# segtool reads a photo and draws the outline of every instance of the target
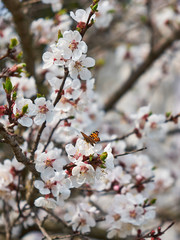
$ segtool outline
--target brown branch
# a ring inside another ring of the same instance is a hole
[[[36,139],[31,153],[31,160],[34,160],[35,150],[36,152],[41,136],[41,135],[43,131],[46,126],[46,120],[41,126],[41,128],[40,128]]]
[[[156,239],[160,239],[157,237],[161,236],[176,223],[174,222],[173,222],[169,225],[168,226],[165,230],[161,231],[161,227],[158,227],[157,231],[158,231],[156,234],[154,230],[153,230],[149,232],[143,236],[137,237],[136,240],[142,240],[146,238]]]
[[[37,150],[40,139],[43,131],[46,126],[46,120],[41,126],[41,128],[40,128],[36,139],[34,144],[33,149],[31,153],[31,160],[34,160],[34,155],[36,150]],[[67,77],[69,73],[68,69],[66,68],[64,68],[65,73],[64,74],[63,82],[62,82],[59,90],[55,100],[53,104],[54,106],[54,108],[60,99],[61,99],[62,95],[63,88]]]
[[[150,53],[144,62],[134,71],[131,74],[127,80],[120,88],[115,91],[105,103],[105,105],[104,110],[107,111],[111,110],[113,107],[118,101],[121,98],[131,89],[138,80],[142,74],[146,72],[159,57],[170,47],[171,47],[174,42],[175,41],[179,39],[180,39],[180,30],[176,31],[172,34],[172,36],[165,40],[160,41],[154,48],[152,53],[151,51]]]
[[[0,61],[1,60],[5,58],[8,57],[8,51],[7,53],[0,57]]]
[[[46,238],[48,240],[52,240],[52,239],[46,231],[42,226],[42,225],[40,221],[37,216],[35,219],[35,221],[36,223],[41,232]]]
[[[7,202],[3,201],[3,214],[5,222],[5,228],[6,236],[6,240],[11,240],[11,233],[12,235],[11,230],[11,226],[9,216],[9,206],[5,203]]]
[[[52,130],[50,134],[47,142],[45,146],[44,147],[43,152],[44,152],[49,144],[54,133],[61,121],[68,120],[68,119],[72,119],[75,117],[71,116],[63,119],[60,119]]]
[[[68,69],[66,68],[64,68],[64,77],[61,85],[55,100],[53,104],[55,107],[56,105],[61,98],[62,94],[62,91],[67,77],[69,73]]]
[[[142,151],[147,149],[147,147],[142,147],[144,148],[134,150],[129,152],[126,152],[122,154],[115,155],[114,158],[116,158],[120,156],[123,156],[135,153]]]
[[[38,209],[41,209],[52,216],[52,217],[56,219],[56,221],[61,223],[64,227],[69,228],[69,227],[65,221],[57,216],[54,212],[49,209],[46,209],[42,207],[38,207]]]
[[[30,162],[30,160],[23,154],[22,150],[19,145],[14,135],[10,135],[6,130],[3,124],[1,122],[0,125],[0,135],[2,136],[6,143],[10,145],[18,162],[20,162],[24,164],[28,169],[30,171],[36,176],[39,176],[39,174],[36,170],[34,164]]]
[[[107,140],[103,140],[97,143],[105,143],[117,141],[123,140],[131,135],[132,135],[136,132],[134,130],[129,133],[120,137],[119,137],[112,139]]]
[[[24,60],[27,66],[27,70],[31,75],[35,76],[35,62],[34,51],[32,41],[32,36],[30,33],[30,23],[28,18],[26,14],[24,14],[22,7],[22,3],[18,0],[2,0],[7,9],[10,11],[13,17],[17,32],[20,38],[20,41],[22,46],[24,58]]]

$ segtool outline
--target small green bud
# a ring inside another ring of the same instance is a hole
[[[16,91],[14,92],[13,93],[12,97],[15,102],[17,96],[17,92]]]
[[[28,104],[27,104],[23,106],[22,111],[23,114],[27,113],[28,108]]]
[[[17,55],[17,59],[19,63],[20,62],[22,61],[23,52],[22,51],[18,53],[20,54]]]
[[[13,49],[15,47],[19,44],[18,40],[15,38],[11,38],[13,39],[10,39],[9,49]]]
[[[171,115],[171,112],[166,112],[166,116],[168,119]]]
[[[146,199],[145,201],[144,199],[144,204],[147,204],[148,203],[148,199]]]
[[[155,198],[151,200],[150,203],[152,205],[154,205],[156,203],[157,199]]]
[[[63,15],[67,13],[67,9],[63,8],[65,9],[61,9],[58,13],[59,15]]]
[[[17,65],[17,72],[19,73],[23,72],[23,68],[26,67],[26,63],[21,63]]]
[[[38,93],[37,93],[37,98],[45,97],[43,96],[45,95]]]
[[[151,112],[150,111],[148,115],[151,116],[153,114],[152,111]]]
[[[100,168],[105,169],[106,168],[104,164],[102,164],[101,163]]]
[[[108,152],[104,152],[100,155],[100,159],[103,161],[105,161],[105,159],[106,159],[108,154],[106,153]]]
[[[63,37],[61,30],[58,30],[58,40]]]
[[[94,160],[93,159],[93,155],[90,155],[89,158],[90,161]]]

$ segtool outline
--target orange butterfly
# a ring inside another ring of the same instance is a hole
[[[99,132],[97,131],[94,132],[89,135],[89,136],[82,132],[80,133],[83,135],[84,139],[87,143],[89,143],[93,146],[95,146],[93,145],[100,141],[100,138],[98,136]]]

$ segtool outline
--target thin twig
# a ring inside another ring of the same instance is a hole
[[[35,150],[36,152],[41,136],[41,135],[43,131],[46,126],[46,121],[41,125],[41,129],[40,127],[38,134],[37,133],[37,137],[35,141],[31,155],[31,160],[34,160]]]
[[[46,231],[42,226],[42,225],[39,219],[38,218],[37,216],[35,219],[35,221],[41,232],[46,238],[48,240],[52,240],[52,239]]]
[[[117,141],[123,140],[131,135],[135,133],[134,130],[129,133],[120,137],[119,137],[112,139],[107,140],[103,140],[97,143],[105,143]]]
[[[144,148],[134,150],[129,152],[126,152],[122,154],[115,155],[114,158],[116,158],[120,156],[123,156],[135,153],[142,151],[147,149],[147,147],[142,147]]]
[[[41,128],[40,128],[36,139],[34,144],[33,149],[31,153],[31,160],[34,160],[34,155],[36,150],[37,150],[40,139],[43,131],[46,126],[46,120],[41,126]],[[55,100],[53,104],[54,106],[54,108],[60,99],[61,99],[62,95],[63,88],[67,77],[69,72],[67,68],[64,68],[64,73],[65,71],[64,75],[63,82],[62,82],[59,90]]]
[[[41,152],[44,152],[49,144],[55,131],[60,123],[60,122],[65,120],[72,119],[72,116],[62,119],[60,119],[52,130],[50,134],[47,142],[45,146],[44,147],[43,151]]]
[[[1,60],[5,58],[8,57],[8,51],[7,53],[0,57],[0,61]]]
[[[65,221],[64,221],[55,214],[53,214],[55,213],[51,211],[51,210],[43,208],[44,207],[39,207],[38,210],[40,208],[41,209],[49,214],[53,217],[59,222],[60,222],[65,226],[63,227],[68,227],[69,228],[66,223]]]
[[[157,232],[156,234],[152,235],[152,231],[150,231],[146,234],[140,237],[138,237],[134,240],[141,240],[147,238],[156,239],[160,236],[161,236],[170,228],[176,223],[174,222],[172,222],[165,230]]]
[[[64,77],[59,90],[55,100],[53,104],[55,107],[56,105],[59,101],[61,99],[62,93],[63,88],[67,77],[69,73],[68,69],[66,68],[64,68]]]

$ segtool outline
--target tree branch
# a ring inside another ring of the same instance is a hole
[[[18,35],[19,35],[21,44],[22,46],[24,58],[24,60],[27,66],[27,70],[31,75],[35,76],[35,59],[32,41],[32,36],[30,33],[30,22],[27,16],[23,13],[22,4],[19,0],[9,0],[2,0],[2,1],[6,7],[11,13],[13,16],[14,21]]]
[[[29,159],[23,154],[22,150],[18,144],[18,143],[14,135],[10,135],[6,130],[3,124],[1,122],[0,125],[0,135],[2,136],[6,143],[10,145],[18,162],[20,162],[24,164],[35,176],[39,176],[39,173],[36,171],[35,166],[33,163],[31,163]]]
[[[148,70],[157,59],[170,47],[171,47],[175,40],[176,40],[180,39],[180,31],[179,29],[173,33],[172,36],[165,40],[161,41],[154,47],[153,52],[150,52],[150,53],[144,62],[134,71],[131,74],[125,83],[118,89],[112,95],[106,102],[105,105],[104,110],[107,111],[111,110],[113,107],[118,101],[121,98],[131,89],[138,80],[141,75]]]

